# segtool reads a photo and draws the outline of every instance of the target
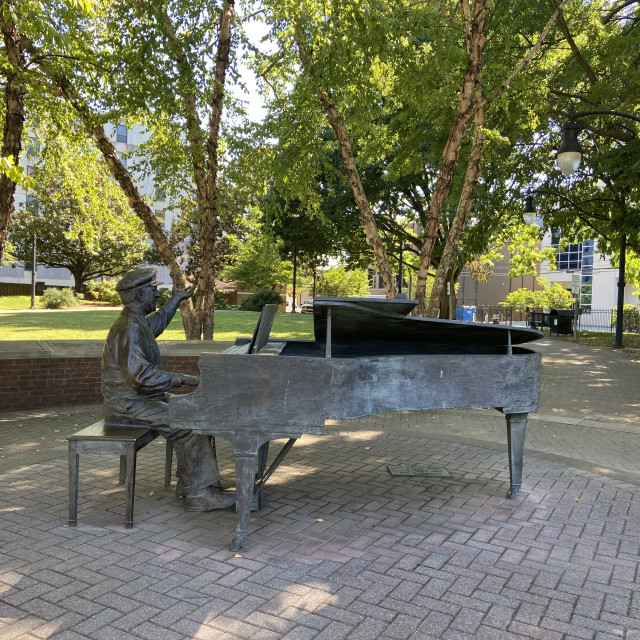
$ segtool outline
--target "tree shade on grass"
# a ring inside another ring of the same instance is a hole
[[[0,314],[0,340],[104,340],[110,327],[121,312],[113,308],[103,310],[26,312],[8,312]],[[259,317],[258,312],[230,311],[217,311],[215,315],[215,341],[234,341],[236,337],[251,336]],[[313,320],[311,315],[288,314],[278,313],[270,336],[276,339],[313,340]],[[179,312],[162,335],[163,340],[185,340],[181,317]]]

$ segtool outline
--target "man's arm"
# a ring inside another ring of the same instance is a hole
[[[153,364],[149,354],[152,347],[148,343],[151,338],[147,332],[143,331],[137,323],[131,323],[119,332],[113,346],[113,356],[127,384],[135,391],[141,393],[147,392],[151,393],[160,391],[164,392],[185,383],[183,374],[169,372]]]
[[[195,289],[195,286],[182,290],[177,290],[174,285],[171,299],[157,311],[147,316],[146,318],[152,329],[155,337],[158,337],[170,323],[182,301],[191,297]]]

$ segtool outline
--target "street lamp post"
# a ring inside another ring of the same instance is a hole
[[[31,305],[30,309],[34,311],[35,307],[36,279],[37,266],[36,262],[36,258],[37,238],[35,230],[32,237],[32,262],[31,285]]]
[[[296,298],[297,294],[296,290],[297,268],[297,244],[294,244],[293,255],[293,288],[292,295],[293,299],[292,304],[292,313],[296,313]]]
[[[558,166],[564,175],[570,175],[578,169],[581,160],[582,150],[578,138],[578,134],[584,127],[575,119],[592,115],[608,115],[630,119],[640,122],[640,117],[618,111],[604,110],[596,110],[586,111],[575,113],[572,108],[569,114],[569,120],[563,127],[563,138],[562,143],[558,150],[557,159]],[[623,322],[625,278],[626,233],[621,232],[620,239],[620,250],[616,320],[616,327],[614,348],[624,348],[623,341]]]

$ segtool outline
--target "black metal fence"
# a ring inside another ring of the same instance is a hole
[[[538,329],[550,329],[552,322],[552,313],[545,312],[541,309],[530,310],[526,313],[515,312],[511,309],[498,306],[476,306],[474,317],[475,322],[502,324],[525,324],[530,327]],[[577,321],[577,330],[615,332],[616,320],[616,309],[600,309],[582,308]],[[640,304],[632,309],[627,304],[623,318],[623,331],[629,333],[640,333]]]
[[[607,331],[614,332],[616,324],[616,315],[617,309],[592,309],[584,310],[578,317],[578,330]],[[628,308],[624,310],[623,319],[623,331],[630,333],[638,333],[640,330],[640,307],[635,307],[633,310]]]
[[[525,317],[509,308],[498,306],[489,306],[481,305],[476,307],[475,316],[475,321],[483,323],[492,323],[497,324],[510,323],[513,321],[525,320]]]

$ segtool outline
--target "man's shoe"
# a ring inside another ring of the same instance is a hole
[[[215,486],[209,486],[195,493],[191,494],[186,497],[185,507],[187,511],[203,512],[231,507],[235,504],[235,493],[223,491]]]

